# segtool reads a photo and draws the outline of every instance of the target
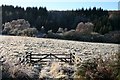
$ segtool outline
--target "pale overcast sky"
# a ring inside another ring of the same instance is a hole
[[[4,4],[5,6],[5,4],[8,5],[20,6],[25,8],[28,7],[41,7],[39,6],[45,7],[49,10],[70,10],[75,9],[73,10],[77,9],[81,9],[83,6],[83,8],[87,8],[91,7],[91,8],[95,7],[99,8],[100,7],[104,9],[111,10],[118,10],[118,4],[119,0],[0,0],[0,5]]]

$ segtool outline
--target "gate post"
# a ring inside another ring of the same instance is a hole
[[[32,61],[31,58],[32,60],[32,55],[30,51],[29,56],[30,54],[30,64]]]
[[[72,53],[70,53],[70,61],[69,63],[71,66],[72,62]]]

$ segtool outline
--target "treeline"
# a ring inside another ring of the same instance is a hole
[[[104,34],[110,31],[116,30],[120,30],[119,25],[116,25],[116,22],[112,23],[110,22],[109,17],[110,14],[109,13],[107,10],[102,10],[104,9],[93,7],[95,8],[84,9],[84,8],[76,10],[62,11],[49,11],[45,8],[47,7],[38,7],[40,8],[34,7],[28,7],[25,9],[21,7],[15,6],[17,7],[15,7],[11,5],[10,6],[6,5],[2,5],[2,11],[3,25],[6,21],[7,22],[18,19],[24,19],[28,21],[30,22],[28,23],[30,23],[32,27],[36,27],[39,32],[42,26],[46,27],[45,28],[46,33],[49,30],[53,30],[51,31],[56,32],[58,29],[60,27],[64,29],[67,28],[68,30],[75,29],[78,23],[81,22],[91,22],[95,25],[94,27],[94,31],[99,33]],[[111,17],[114,18],[114,17],[115,16]]]

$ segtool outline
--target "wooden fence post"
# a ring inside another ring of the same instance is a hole
[[[30,57],[30,64],[32,61],[32,56],[31,52],[29,53]]]
[[[68,64],[72,64],[72,53],[70,53],[70,63]]]

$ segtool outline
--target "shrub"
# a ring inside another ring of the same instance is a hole
[[[84,24],[85,23],[81,22],[77,25],[76,30],[76,31],[82,33],[87,34],[89,34],[94,31],[93,30],[94,25],[92,23],[88,22]]]
[[[61,33],[53,33],[52,30],[49,30],[47,36],[49,38],[62,39],[63,39],[63,34]]]
[[[75,35],[74,37],[75,33],[75,30],[69,30],[71,31],[64,32],[63,35],[64,39],[74,39]]]
[[[18,80],[34,80],[38,79],[38,75],[36,70],[32,68],[34,67],[26,65],[16,64],[16,65],[11,62],[12,63],[6,62],[2,64],[2,79],[5,80],[15,80],[13,79]]]
[[[112,31],[106,34],[105,35],[105,41],[108,42],[120,43],[120,31]]]
[[[27,36],[32,37],[36,35],[38,31],[37,30],[36,28],[26,28],[28,29],[24,29],[21,34],[25,36]]]
[[[118,75],[116,75],[115,68],[111,66],[114,65],[114,61],[110,61],[108,60],[104,61],[100,58],[101,59],[96,59],[88,60],[83,63],[79,66],[78,66],[77,70],[75,74],[75,78],[79,78],[81,80],[118,80],[117,77]],[[118,74],[118,72],[116,73]]]
[[[63,33],[64,31],[64,29],[60,27],[59,26],[57,33]]]
[[[29,22],[24,20],[25,19],[17,19],[19,20],[14,20],[10,22],[5,23],[3,26],[2,34],[7,35],[21,36],[23,35],[24,36],[31,36],[29,37],[35,36],[37,32],[38,32],[36,28],[30,28],[30,26]]]

